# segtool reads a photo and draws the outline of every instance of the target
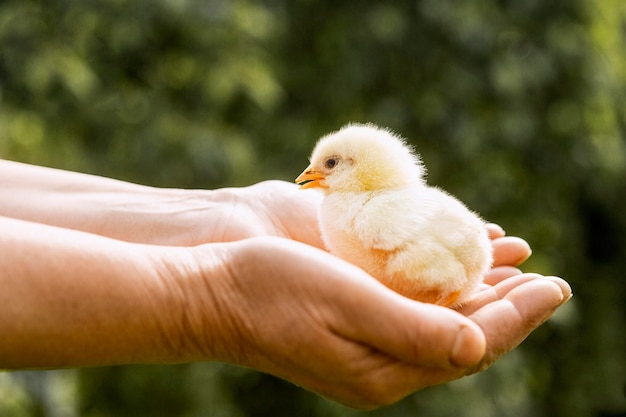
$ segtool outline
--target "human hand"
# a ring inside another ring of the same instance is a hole
[[[495,249],[495,266],[485,281],[484,287],[457,312],[443,307],[413,301],[396,294],[359,269],[327,253],[302,244],[268,237],[245,240],[226,245],[225,268],[227,278],[217,283],[202,280],[203,284],[191,291],[192,298],[188,303],[192,328],[181,337],[191,338],[184,345],[200,348],[198,355],[251,367],[284,378],[327,397],[356,408],[372,408],[392,403],[419,389],[453,380],[485,368],[502,355],[516,346],[572,294],[564,280],[520,273],[514,266],[530,254],[529,246],[521,239],[504,237],[498,226],[489,226]],[[207,306],[206,296],[218,302],[219,320],[207,319],[198,306]],[[202,267],[202,252],[208,247],[197,247],[195,257]],[[202,352],[203,346],[211,352]]]
[[[301,192],[295,184],[277,180],[261,182],[250,186],[238,188],[226,188],[208,191],[211,200],[217,203],[206,212],[203,224],[195,229],[200,235],[193,239],[200,242],[219,242],[234,241],[252,237],[269,236],[283,237],[305,243],[323,249],[323,243],[318,224],[317,212],[322,200],[321,192]]]

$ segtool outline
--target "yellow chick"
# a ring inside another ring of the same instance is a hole
[[[331,253],[358,266],[393,290],[415,300],[449,306],[460,305],[474,292],[492,263],[492,247],[483,221],[458,200],[444,191],[427,185],[424,179],[425,169],[418,155],[399,137],[387,130],[371,125],[351,124],[320,139],[312,152],[310,164],[296,180],[301,189],[317,188],[326,193],[318,215],[323,239]]]

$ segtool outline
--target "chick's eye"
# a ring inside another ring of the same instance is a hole
[[[330,158],[325,161],[325,167],[328,169],[333,169],[338,163],[338,162],[337,158]]]

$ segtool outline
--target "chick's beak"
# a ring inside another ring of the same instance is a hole
[[[304,172],[303,172],[295,179],[295,183],[297,183],[300,187],[300,189],[316,188],[320,187],[325,188],[325,186],[321,184],[321,181],[325,179],[325,175],[317,171],[312,170],[311,167],[307,167]]]

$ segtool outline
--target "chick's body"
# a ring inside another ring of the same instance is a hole
[[[426,185],[423,179],[424,169],[419,159],[401,139],[389,132],[371,125],[351,125],[321,139],[316,146],[311,157],[311,164],[297,179],[302,188],[321,188],[326,194],[320,209],[319,218],[323,238],[331,253],[360,267],[390,288],[410,298],[421,301],[447,305],[460,304],[475,291],[492,262],[492,247],[483,221],[456,199],[442,190]]]

